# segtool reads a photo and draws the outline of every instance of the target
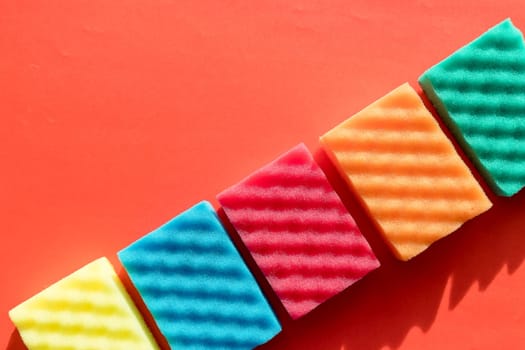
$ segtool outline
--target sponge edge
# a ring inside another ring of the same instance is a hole
[[[427,249],[432,243],[454,231],[466,221],[489,209],[492,205],[477,182],[431,114],[426,108],[414,89],[404,84],[362,110],[322,136],[320,141],[327,154],[348,184],[361,200],[372,219],[397,258],[407,260]]]
[[[94,261],[49,287],[11,310],[9,316],[19,331],[22,338],[29,350],[40,349],[87,349],[144,350],[159,349],[152,335],[115,272],[109,261],[105,257]]]
[[[251,349],[268,341],[281,330],[280,324],[258,285],[221,223],[210,203],[203,201],[180,214],[164,225],[143,237],[118,253],[121,262],[152,315],[159,329],[173,349]]]
[[[496,194],[504,196],[511,196],[519,191],[525,184],[525,169],[522,165],[525,160],[525,97],[524,93],[525,69],[525,44],[521,32],[507,19],[489,30],[439,63],[424,72],[419,79],[419,83],[434,106],[461,146]]]

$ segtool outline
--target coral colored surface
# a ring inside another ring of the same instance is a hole
[[[318,136],[408,79],[412,83],[427,68],[509,15],[517,26],[525,29],[525,12],[521,1],[414,1],[405,6],[380,0],[260,2],[234,1],[45,1],[5,0],[0,3],[0,157],[3,166],[0,175],[0,253],[2,293],[0,299],[0,349],[23,349],[6,311],[53,282],[103,254],[116,263],[115,252],[202,199],[210,199],[302,140],[315,152]],[[262,350],[290,349],[525,349],[525,234],[525,192],[509,199],[493,197],[494,207],[408,263],[396,262],[322,153],[316,154],[381,261],[382,267],[296,323],[285,320],[284,331]]]

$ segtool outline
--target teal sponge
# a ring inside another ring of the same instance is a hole
[[[178,216],[166,224],[119,252],[119,258],[132,281],[172,349],[251,349],[267,341],[279,332],[281,328],[275,315],[250,272],[220,222],[212,206],[207,202],[201,202]]]
[[[478,38],[428,70],[419,79],[420,85],[458,141],[488,183],[497,194],[511,197],[525,185],[525,98],[525,46],[521,32],[507,19],[489,30]]]

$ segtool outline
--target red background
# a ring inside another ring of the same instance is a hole
[[[0,256],[2,288],[0,302],[0,349],[23,348],[6,313],[10,308],[97,257],[107,255],[116,263],[115,252],[203,198],[215,202],[214,195],[303,140],[316,153],[318,136],[406,80],[414,83],[421,72],[509,15],[517,26],[525,29],[525,12],[521,1],[407,1],[405,5],[384,1],[172,1],[166,0],[144,1],[42,1],[6,0],[0,1],[0,153],[3,167],[0,176]],[[317,157],[372,244],[384,266],[296,323],[285,322],[284,332],[262,349],[464,349],[525,348],[525,241],[524,228],[525,192],[510,199],[496,199],[494,207],[407,264],[394,260],[321,152]]]

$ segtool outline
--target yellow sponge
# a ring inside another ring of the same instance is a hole
[[[159,349],[138,311],[120,281],[109,261],[105,258],[100,258],[63,279],[9,311],[9,316],[18,329],[24,342],[29,350],[52,349],[84,350],[93,349],[116,350],[140,350]]]

